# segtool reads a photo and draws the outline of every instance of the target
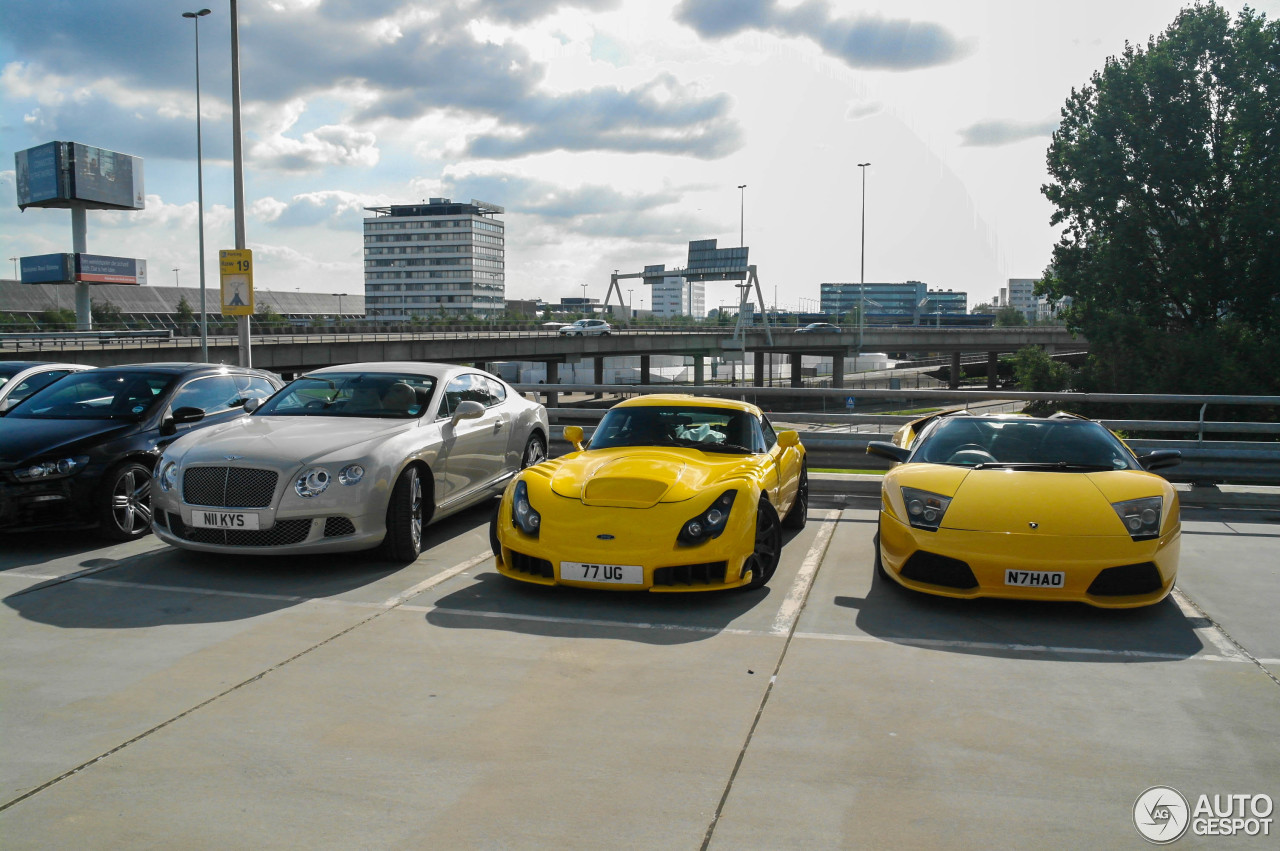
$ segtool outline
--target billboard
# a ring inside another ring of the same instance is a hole
[[[52,208],[84,207],[90,209],[140,210],[146,206],[143,178],[143,162],[140,158],[74,142],[51,142],[15,153],[15,173],[18,207],[24,210],[29,206]]]
[[[75,280],[79,282],[146,285],[146,261],[132,258],[84,254],[75,254]]]
[[[15,153],[15,172],[17,196],[17,203],[20,209],[50,201],[56,201],[66,196],[60,187],[61,163],[60,153],[62,145],[58,142],[52,142]]]
[[[745,280],[748,275],[748,247],[717,248],[717,239],[689,241],[688,262],[683,276],[688,281]]]
[[[113,209],[142,210],[145,206],[145,197],[143,187],[143,164],[140,158],[78,143],[70,143],[71,153],[71,199]]]
[[[22,284],[67,283],[72,281],[73,264],[72,255],[64,253],[50,254],[24,257],[20,258],[20,276]]]

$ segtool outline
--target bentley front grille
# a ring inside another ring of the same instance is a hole
[[[183,473],[183,499],[187,504],[231,508],[263,508],[271,505],[279,474],[274,470],[228,467],[191,467]]]

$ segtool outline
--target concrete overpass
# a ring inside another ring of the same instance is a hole
[[[754,357],[758,382],[767,355],[790,355],[792,385],[801,386],[800,356],[832,357],[834,387],[842,386],[845,360],[858,352],[858,332],[800,334],[791,329],[776,329],[771,345],[763,331],[748,332],[743,341],[734,341],[731,328],[708,330],[621,330],[605,337],[566,337],[540,330],[425,331],[416,333],[377,333],[282,335],[254,335],[252,350],[253,366],[284,373],[294,373],[333,364],[397,360],[485,363],[496,361],[530,361],[547,363],[548,383],[556,383],[557,365],[568,360],[593,359],[599,384],[605,357],[639,357],[642,383],[648,383],[649,361],[653,355],[678,355],[694,357],[695,384],[703,384],[703,359],[741,348]],[[1056,327],[945,328],[929,327],[864,328],[862,350],[874,352],[943,352],[951,355],[953,383],[958,378],[961,353],[987,352],[990,380],[994,380],[997,355],[1035,345],[1048,351],[1088,349],[1086,341]],[[17,340],[0,336],[0,359],[60,359],[100,366],[158,360],[176,361],[199,360],[199,341],[193,337],[168,340],[82,339],[68,333],[39,340]],[[239,358],[236,340],[230,336],[209,338],[209,360],[232,364]]]

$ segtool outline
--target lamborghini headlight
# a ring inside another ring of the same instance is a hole
[[[522,480],[516,484],[513,494],[512,503],[512,521],[514,525],[527,535],[537,536],[540,528],[541,520],[540,513],[533,508],[529,500],[527,484]]]
[[[1163,502],[1162,497],[1150,497],[1113,503],[1112,505],[1134,541],[1150,540],[1159,537],[1161,525]]]
[[[912,527],[932,531],[937,531],[952,498],[913,488],[902,487],[901,492],[906,508],[909,523]]]
[[[677,543],[688,546],[696,545],[720,536],[726,527],[731,509],[737,494],[737,490],[728,490],[719,496],[705,511],[685,522],[677,536]]]

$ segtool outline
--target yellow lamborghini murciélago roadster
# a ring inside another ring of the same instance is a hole
[[[926,417],[903,426],[890,442],[870,442],[866,451],[899,462],[884,476],[876,550],[876,573],[906,587],[928,593],[959,598],[990,597],[1075,601],[1109,609],[1153,605],[1169,594],[1176,578],[1180,541],[1179,500],[1169,481],[1149,471],[1177,464],[1181,454],[1169,449],[1138,457],[1118,437],[1097,422],[1061,412],[1045,418],[1010,415],[975,415],[957,410]]]
[[[565,436],[576,451],[522,470],[505,490],[490,529],[498,572],[507,577],[530,583],[624,590],[699,591],[764,586],[775,570],[781,553],[781,527],[801,528],[806,520],[808,492],[805,452],[795,431],[776,432],[757,406],[733,400],[677,395],[649,395],[623,401],[606,412],[587,446],[581,427],[566,427]]]

